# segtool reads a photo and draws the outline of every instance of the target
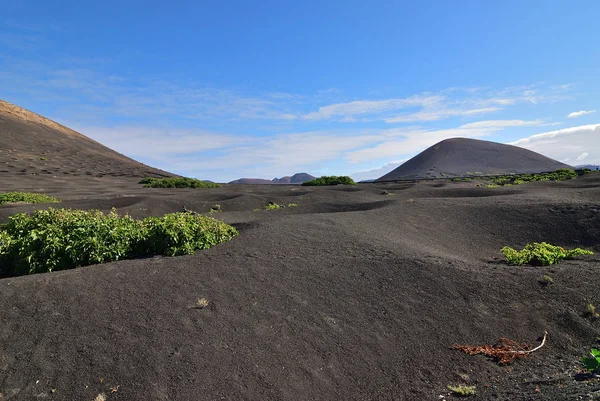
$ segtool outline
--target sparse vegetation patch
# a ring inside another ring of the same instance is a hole
[[[489,177],[488,180],[493,183],[499,186],[524,184],[525,183],[539,181],[561,181],[575,178],[579,175],[575,170],[569,169],[559,169],[555,171],[546,173],[528,174],[522,174],[508,175]]]
[[[184,177],[158,178],[147,177],[138,182],[147,188],[220,188],[221,184],[190,178]]]
[[[583,316],[591,319],[596,319],[600,318],[600,314],[597,312],[596,308],[593,304],[589,303],[590,304],[587,304],[585,311],[584,310]]]
[[[174,256],[194,253],[197,249],[205,249],[222,242],[226,242],[238,234],[237,230],[223,222],[210,217],[189,213],[174,213],[159,217],[149,217],[143,220],[136,220],[127,215],[119,216],[115,211],[105,214],[99,211],[88,211],[52,208],[31,213],[22,213],[11,216],[8,223],[0,226],[0,273],[6,275],[20,275],[54,271],[146,255],[161,255]]]
[[[34,204],[37,203],[60,203],[59,199],[43,194],[36,193],[16,192],[9,192],[0,194],[0,204],[7,203],[14,203],[18,202]]]
[[[521,265],[528,264],[536,266],[545,265],[549,265],[558,263],[564,259],[570,259],[584,255],[592,255],[594,252],[585,249],[577,248],[571,250],[567,250],[561,247],[552,245],[543,241],[542,243],[537,243],[527,244],[523,250],[519,251],[507,246],[501,249],[501,251],[506,258],[509,264],[514,265]]]
[[[348,176],[323,176],[313,180],[305,182],[301,185],[306,186],[320,186],[341,185],[356,185],[356,183],[353,179]]]
[[[456,386],[448,385],[448,389],[450,390],[452,395],[459,397],[465,397],[472,396],[476,394],[475,390],[475,386],[459,385]]]
[[[285,206],[283,206],[278,204],[274,202],[270,202],[265,206],[265,210],[275,210],[280,209]]]

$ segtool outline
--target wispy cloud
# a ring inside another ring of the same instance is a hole
[[[533,126],[537,126],[548,125],[542,120],[532,120],[528,121],[522,120],[486,120],[465,124],[460,127],[463,128],[495,128],[516,127]]]
[[[567,118],[576,118],[585,115],[592,114],[596,112],[596,110],[583,110],[581,111],[573,112],[569,114],[568,114]]]
[[[330,120],[349,123],[355,122],[382,121],[391,124],[439,121],[451,117],[468,117],[497,112],[507,107],[521,103],[529,103],[533,104],[557,101],[563,96],[564,89],[556,87],[526,86],[528,87],[508,88],[497,91],[481,88],[451,88],[442,90],[437,93],[425,93],[403,98],[395,98],[372,100],[355,100],[347,102],[340,102],[319,107],[317,111],[310,112],[302,116],[304,120],[315,121]]]
[[[589,153],[587,152],[583,152],[582,154],[578,156],[576,160],[579,161],[583,161],[585,159],[589,156]]]
[[[359,181],[367,180],[376,179],[390,172],[399,166],[407,160],[398,160],[400,161],[395,161],[388,163],[383,166],[379,168],[372,169],[350,173],[349,176],[358,182]]]
[[[317,111],[306,114],[303,118],[306,120],[321,120],[339,117],[343,121],[349,122],[354,121],[356,117],[379,113],[411,107],[430,107],[435,104],[438,104],[445,99],[440,96],[434,96],[420,95],[406,98],[396,98],[380,100],[360,100],[343,103],[339,103],[321,107]]]
[[[165,129],[130,126],[95,127],[66,122],[65,124],[78,131],[107,146],[131,157],[156,160],[166,159],[222,149],[230,146],[248,141],[250,138],[204,131],[196,129]]]
[[[453,109],[449,108],[445,109],[444,108],[427,110],[385,119],[385,122],[390,123],[426,122],[439,120],[445,118],[455,116],[471,116],[489,113],[501,110],[499,107],[486,107],[488,108],[468,109]]]
[[[346,159],[351,163],[362,163],[374,160],[383,159],[396,159],[403,156],[413,155],[442,140],[454,137],[480,138],[488,135],[497,130],[493,128],[476,129],[452,128],[451,129],[429,130],[417,130],[406,132],[396,132],[393,130],[384,131],[385,137],[376,144],[377,145],[346,153]]]
[[[549,132],[538,134],[512,142],[511,144],[529,149],[561,161],[581,161],[585,159],[587,163],[600,163],[600,124],[577,126]]]

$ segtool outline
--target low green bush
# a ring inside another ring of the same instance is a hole
[[[0,204],[7,203],[23,202],[24,203],[60,203],[59,199],[43,194],[36,193],[16,192],[9,192],[0,194]]]
[[[575,170],[564,168],[566,169],[559,169],[552,172],[532,174],[521,174],[497,176],[489,177],[488,180],[497,185],[516,185],[538,181],[560,181],[577,178],[578,174]]]
[[[174,213],[159,217],[150,217],[143,220],[136,220],[127,215],[119,216],[114,210],[106,214],[96,210],[51,209],[36,211],[31,214],[22,213],[11,216],[8,223],[0,226],[0,272],[4,275],[20,275],[54,271],[146,255],[165,255],[170,256],[191,254],[198,249],[204,249],[229,240],[238,234],[237,230],[223,222],[210,217],[189,213]]]
[[[147,177],[138,182],[147,188],[220,188],[221,184],[190,178],[184,177],[158,178]]]
[[[275,210],[280,209],[285,206],[277,204],[274,202],[270,202],[265,206],[265,210]]]
[[[558,263],[564,259],[571,259],[578,256],[587,255],[593,255],[592,251],[579,248],[568,250],[561,247],[552,245],[543,241],[542,243],[537,243],[527,244],[523,250],[519,251],[507,246],[503,247],[501,251],[506,258],[509,264],[514,265],[521,265],[525,264],[536,265],[549,265]]]
[[[596,373],[600,372],[600,350],[596,349],[597,348],[592,348],[589,355],[581,358],[581,361],[586,369],[587,370],[592,373]]]
[[[451,391],[452,395],[459,397],[467,397],[476,395],[475,386],[473,386],[461,385],[463,384],[455,386],[451,385],[448,385],[447,388]]]
[[[305,182],[301,185],[306,186],[319,186],[340,185],[356,185],[356,183],[353,179],[348,176],[323,176],[313,180]]]

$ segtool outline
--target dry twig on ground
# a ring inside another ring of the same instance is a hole
[[[528,345],[524,343],[521,344],[506,338],[501,338],[493,345],[474,346],[464,345],[455,345],[453,348],[460,350],[470,355],[483,354],[502,364],[508,364],[518,358],[521,358],[538,350],[545,345],[548,333],[545,331],[541,344],[537,347],[531,350]]]

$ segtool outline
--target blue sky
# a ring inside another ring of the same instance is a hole
[[[439,140],[459,135],[521,145],[571,164],[600,163],[600,31],[597,27],[599,1],[368,1],[176,1],[105,1],[101,2],[21,0],[3,3],[0,19],[0,98],[63,123],[137,160],[181,174],[220,181],[246,177],[273,178],[302,171],[314,174],[351,174],[358,179],[375,178]]]

